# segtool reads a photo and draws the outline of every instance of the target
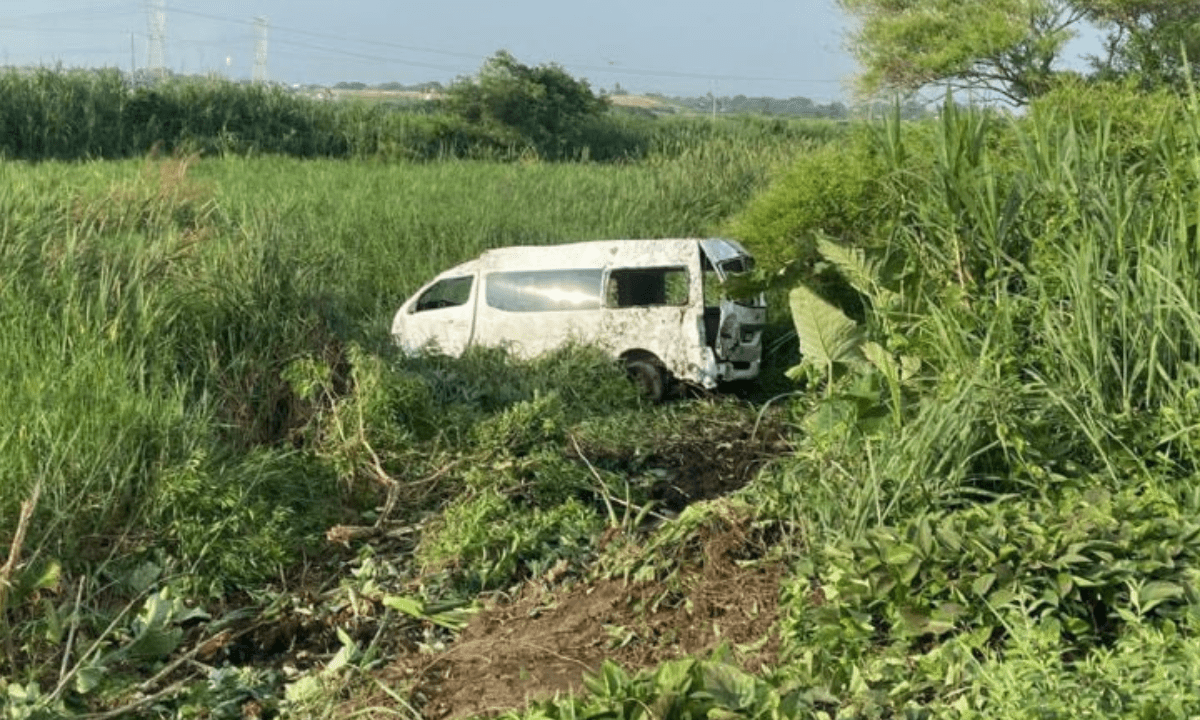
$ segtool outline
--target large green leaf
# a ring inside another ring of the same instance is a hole
[[[822,257],[836,268],[839,273],[855,290],[871,299],[874,304],[887,304],[892,298],[894,294],[879,285],[880,277],[879,263],[868,258],[865,249],[841,245],[826,237],[822,236],[817,239],[817,250]]]
[[[800,342],[800,347],[803,358],[801,365],[789,371],[789,376],[795,377],[809,364],[817,367],[827,374],[831,373],[834,365],[838,363],[862,363],[860,348],[864,334],[857,323],[848,317],[839,309],[822,298],[806,286],[799,285],[790,292],[789,299],[794,323]]]

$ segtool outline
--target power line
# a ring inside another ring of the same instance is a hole
[[[726,81],[840,84],[838,80],[817,80],[763,76],[749,76],[687,72],[663,70],[596,66],[571,62],[570,67],[583,70],[633,76]],[[277,33],[289,33],[327,40],[434,54],[469,59],[478,64],[486,58],[476,53],[469,53],[358,38],[350,38],[334,34],[315,32],[282,26],[272,25],[272,30]],[[411,61],[322,46],[310,45],[295,41],[276,40],[276,42],[342,56],[423,68],[459,72],[462,68]],[[172,9],[171,12],[223,22],[253,26],[253,22],[224,16],[182,9]]]
[[[307,36],[319,39],[353,43],[363,45],[372,45],[397,49],[478,60],[480,54],[444,50],[406,45],[384,41],[379,41],[335,35],[273,25],[273,30]],[[181,9],[172,9],[172,12],[224,22],[239,24],[252,25],[254,22],[228,17]]]
[[[274,43],[358,59],[368,60],[375,62],[411,66],[445,71],[458,72],[461,68],[414,61],[402,60],[392,57],[388,57],[338,49],[315,45],[298,41],[278,39]],[[475,60],[479,56],[472,56]]]
[[[140,3],[126,3],[121,5],[104,7],[97,7],[39,13],[10,17],[0,22],[0,27],[16,27],[26,20],[51,20],[64,17],[77,18],[83,15],[93,15],[97,14],[112,15],[141,14],[145,7]],[[125,11],[119,8],[130,8]]]
[[[816,80],[760,76],[746,76],[700,73],[692,73],[658,70],[644,70],[584,65],[571,63],[570,66],[578,69],[618,74],[655,77],[666,77],[726,81],[782,82],[809,83],[839,83],[835,80]]]

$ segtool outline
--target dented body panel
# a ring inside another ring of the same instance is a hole
[[[395,315],[391,333],[408,353],[432,348],[456,356],[472,345],[503,346],[522,358],[539,355],[573,341],[600,346],[619,358],[649,359],[680,380],[711,388],[719,381],[757,377],[761,355],[761,329],[766,317],[762,299],[734,302],[724,297],[720,287],[729,274],[748,270],[753,260],[737,242],[721,239],[673,239],[596,241],[551,246],[499,248],[442,273],[408,299]]]

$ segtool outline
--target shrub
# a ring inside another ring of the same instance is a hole
[[[853,245],[871,242],[876,222],[881,222],[885,216],[881,178],[885,167],[872,156],[865,138],[856,136],[847,144],[833,144],[822,146],[804,154],[766,191],[755,198],[730,224],[730,233],[744,241],[768,270],[777,270],[791,264],[806,267],[816,259],[815,242],[818,234],[825,234]]]
[[[519,62],[508,51],[499,51],[486,61],[476,77],[457,81],[446,90],[444,104],[449,111],[472,122],[485,125],[493,123],[515,130],[545,157],[561,158],[580,145],[580,138],[576,127],[579,122],[600,115],[608,106],[607,100],[594,94],[586,81],[573,78],[556,65],[527,66]]]
[[[154,550],[159,559],[169,561],[187,576],[196,589],[217,598],[234,589],[248,590],[269,583],[286,574],[303,560],[305,551],[324,541],[320,534],[337,517],[338,505],[330,500],[335,484],[333,476],[295,452],[259,450],[237,459],[218,460],[199,455],[163,473],[149,502],[151,527],[160,528],[162,535]]]
[[[539,574],[547,570],[559,559],[577,559],[590,549],[592,538],[603,524],[601,516],[573,499],[547,508],[521,506],[496,490],[490,489],[460,497],[440,514],[433,526],[427,529],[415,554],[420,572],[432,576],[445,572],[455,587],[473,592],[506,587],[526,576]]]

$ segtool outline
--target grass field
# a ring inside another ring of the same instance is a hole
[[[116,702],[124,687],[116,676],[94,688],[77,678],[122,667],[136,674],[151,666],[122,661],[124,640],[105,626],[135,633],[148,592],[170,587],[191,605],[273,588],[321,546],[324,529],[377,505],[380,477],[363,476],[362,452],[381,458],[379,471],[406,483],[470,439],[477,423],[556,385],[486,355],[477,369],[417,365],[394,376],[388,328],[392,311],[420,284],[444,268],[496,245],[555,243],[588,238],[703,235],[713,232],[804,145],[779,142],[755,148],[710,145],[621,166],[457,161],[415,165],[368,161],[176,156],[84,163],[0,163],[0,313],[7,329],[0,350],[5,411],[0,439],[0,532],[23,562],[2,575],[13,588],[0,599],[4,677],[42,691],[28,697],[28,708],[57,707],[64,712]],[[600,358],[584,355],[538,372],[557,381],[571,418],[612,406],[638,407],[621,376]],[[402,504],[401,518],[432,510],[433,497]],[[71,664],[74,681],[56,686],[52,665]],[[595,375],[596,388],[578,388],[572,374]],[[169,635],[181,609],[160,617]],[[358,412],[359,433],[338,424]],[[75,650],[70,658],[50,650],[63,642]],[[363,429],[361,414],[388,425]],[[28,503],[31,522],[21,525],[21,503]],[[610,398],[585,408],[598,391]],[[373,401],[366,387],[383,383]]]
[[[0,694],[7,717],[414,717],[510,710],[510,718],[1193,717],[1200,642],[1199,343],[1200,130],[1196,99],[1088,89],[1050,98],[1019,119],[947,105],[936,122],[879,121],[824,136],[772,120],[670,126],[640,156],[613,163],[461,160],[399,162],[388,152],[341,161],[231,152],[104,161],[0,163],[0,534],[13,560],[0,566]],[[772,398],[692,397],[649,407],[608,358],[581,346],[523,363],[481,348],[459,359],[399,357],[386,333],[394,307],[430,275],[490,247],[610,237],[701,235],[733,232],[765,258],[761,280],[787,304],[804,359],[781,337]],[[529,691],[563,691],[522,708]]]

